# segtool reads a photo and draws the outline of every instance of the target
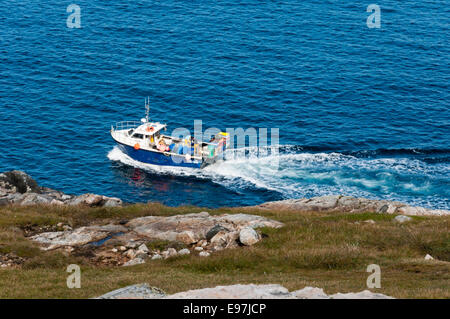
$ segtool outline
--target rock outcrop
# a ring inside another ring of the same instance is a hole
[[[243,244],[249,246],[250,246],[258,242],[260,238],[260,237],[256,231],[252,228],[248,227],[246,227],[239,231],[239,241]]]
[[[39,186],[36,181],[23,171],[14,170],[6,172],[0,173],[0,206],[11,204],[15,204],[24,206],[38,204],[63,205],[65,204],[70,205],[101,206],[106,207],[122,206],[122,202],[119,198],[109,197],[93,194],[83,194],[79,196],[68,195],[62,192],[45,187]]]
[[[119,198],[111,197],[88,193],[77,196],[65,194],[62,192],[45,187],[40,186],[29,175],[22,171],[15,170],[6,172],[0,173],[0,206],[9,204],[28,205],[39,204],[62,205],[83,205],[92,207],[96,206],[109,207],[121,206],[122,202]],[[349,196],[334,195],[317,197],[297,199],[291,199],[264,203],[254,207],[269,209],[279,209],[305,211],[319,211],[372,212],[417,216],[427,215],[434,216],[439,216],[450,215],[450,210],[437,210],[411,206],[400,202],[384,200],[374,200],[363,198],[357,198]],[[182,237],[182,242],[194,242],[198,239],[188,229],[184,232],[179,232],[173,233],[170,235]],[[229,215],[229,222],[239,225],[247,222],[245,219],[247,215],[243,214]],[[211,226],[209,229],[210,233],[205,237],[209,240],[222,230]],[[248,225],[253,228],[262,227],[259,220],[252,220],[253,225]],[[165,235],[170,236],[169,232]],[[151,232],[151,229],[145,230]],[[174,240],[179,238],[171,238]]]
[[[36,234],[28,238],[40,245],[43,250],[63,249],[74,253],[87,247],[93,248],[106,247],[102,249],[96,249],[97,258],[104,259],[106,263],[128,266],[136,265],[144,263],[148,260],[165,259],[177,256],[184,256],[193,253],[201,257],[208,257],[215,251],[244,245],[249,246],[255,244],[262,238],[255,229],[261,227],[267,227],[278,228],[284,226],[280,222],[256,215],[238,214],[232,215],[226,214],[218,216],[211,215],[207,212],[191,214],[170,216],[150,216],[135,218],[125,223],[87,226],[61,231],[49,231]],[[170,242],[178,242],[187,247],[178,250],[170,246],[162,251],[158,249],[149,249],[145,243],[153,240],[160,240]]]
[[[151,287],[147,284],[138,284],[136,285],[128,286],[123,288],[112,291],[97,298],[98,299],[158,299],[163,298],[166,296],[165,292],[155,287]]]
[[[240,285],[219,286],[212,288],[208,288],[192,290],[176,293],[171,295],[167,295],[161,290],[155,287],[151,287],[147,284],[142,284],[125,287],[108,293],[97,298],[100,299],[193,299],[393,299],[392,297],[378,293],[374,293],[368,290],[356,293],[339,293],[332,295],[327,295],[321,288],[307,287],[300,290],[289,292],[289,290],[282,286],[277,284],[272,284],[254,285],[256,284]]]
[[[265,227],[278,228],[284,225],[277,221],[271,220],[261,216],[242,214],[227,214],[219,216],[213,216],[206,212],[192,214],[180,215],[166,217],[160,216],[148,216],[134,219],[128,222],[125,226],[132,229],[139,235],[149,238],[173,241],[179,241],[189,245],[210,237],[211,240],[220,233],[225,234],[236,231],[239,231],[244,228],[248,227],[252,229],[256,228]],[[212,237],[210,233],[214,233],[217,229],[222,229]]]
[[[408,216],[403,215],[399,215],[394,218],[394,219],[396,222],[401,223],[407,222],[412,220],[412,218]]]
[[[122,233],[128,231],[128,229],[119,225],[106,225],[104,226],[91,226],[81,227],[74,230],[51,232],[46,232],[30,237],[30,239],[40,244],[46,250],[50,250],[66,246],[71,246],[71,247],[84,245],[90,243],[97,242],[105,238],[114,234]]]
[[[333,195],[331,196],[325,196],[309,198],[295,199],[291,199],[264,203],[255,207],[267,209],[278,209],[302,211],[351,212],[373,212],[391,214],[395,214],[415,216],[423,216],[427,215],[432,216],[439,216],[450,215],[450,210],[436,210],[419,207],[414,207],[400,202],[384,200],[374,200],[363,198],[358,198],[347,196]]]

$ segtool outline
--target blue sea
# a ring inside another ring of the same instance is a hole
[[[384,0],[377,3],[381,9],[381,28],[367,28],[368,2],[311,0],[299,1],[172,1],[129,1],[73,0],[69,1],[3,0],[0,9],[0,170],[23,169],[43,185],[74,194],[90,192],[119,197],[128,202],[158,201],[172,206],[188,204],[210,207],[252,205],[273,200],[334,194],[396,200],[432,208],[450,209],[450,51],[449,36],[450,8],[445,0],[405,1]],[[235,156],[202,170],[152,167],[133,161],[118,150],[108,134],[112,123],[144,117],[144,99],[149,95],[151,103],[151,118],[169,124],[168,134],[177,127],[193,128],[194,120],[203,120],[203,128],[279,128],[279,167],[273,166],[275,156],[250,147],[231,151]],[[81,28],[68,28],[66,7],[73,2],[81,8]]]

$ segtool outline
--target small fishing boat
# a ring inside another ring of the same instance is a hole
[[[229,141],[229,133],[219,132],[208,142],[199,141],[189,136],[182,138],[177,138],[162,134],[162,132],[167,130],[167,125],[159,122],[151,122],[149,118],[149,101],[145,99],[146,117],[138,121],[123,121],[111,126],[111,135],[122,152],[137,161],[144,163],[165,166],[171,166],[197,168],[202,168],[217,161],[222,158]]]

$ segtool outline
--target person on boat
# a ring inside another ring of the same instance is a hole
[[[162,137],[159,141],[157,149],[160,151],[165,152],[165,151],[169,151],[169,147],[166,144],[163,138]]]
[[[154,135],[150,135],[149,138],[149,146],[152,147],[156,147],[156,145]]]

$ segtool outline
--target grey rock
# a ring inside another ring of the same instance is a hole
[[[282,223],[259,216],[255,215],[241,214],[214,216],[210,216],[207,212],[196,214],[191,214],[171,216],[167,217],[163,216],[151,216],[136,218],[129,221],[126,225],[139,235],[152,239],[159,239],[171,241],[179,241],[189,245],[200,241],[206,238],[207,233],[215,226],[219,224],[228,230],[233,231],[239,230],[245,227],[257,228],[258,227],[271,227],[278,228],[283,226]]]
[[[388,209],[389,209],[389,205],[387,204],[383,204],[385,205],[382,205],[378,211],[378,212],[383,213],[387,213]]]
[[[124,255],[131,259],[134,259],[136,256],[136,251],[132,249],[127,250],[124,254],[126,254]]]
[[[145,260],[141,258],[136,257],[136,258],[130,260],[123,264],[123,266],[132,266],[140,264],[144,264],[145,262]]]
[[[210,255],[210,253],[206,251],[201,251],[199,254],[200,257],[209,257]]]
[[[122,205],[122,201],[118,198],[114,198],[93,194],[85,194],[74,197],[67,195],[62,192],[45,187],[39,186],[27,173],[20,171],[10,171],[8,172],[0,173],[0,205],[18,204],[23,205],[47,204],[56,205],[61,205],[65,204],[74,205],[103,206],[110,207]]]
[[[387,209],[386,212],[388,214],[395,214],[398,208],[398,206],[391,204],[389,204]]]
[[[142,251],[146,253],[149,253],[149,249],[148,248],[145,244],[141,244],[138,248],[138,250]]]
[[[450,215],[450,211],[448,210],[438,210],[428,209],[421,207],[404,206],[399,208],[398,207],[397,213],[404,214],[402,215],[417,216],[448,216]]]
[[[103,207],[118,207],[122,206],[123,203],[121,199],[113,197],[112,198],[108,197],[103,197],[104,203],[103,202]]]
[[[83,194],[75,197],[71,199],[68,203],[70,205],[76,206],[77,205],[82,205],[95,206],[99,205],[102,201],[103,199],[101,195],[92,194],[88,193],[89,194]]]
[[[305,288],[291,292],[291,296],[292,294],[295,298],[302,299],[330,299],[330,297],[322,290],[324,289],[313,287],[305,287]]]
[[[92,207],[98,206],[109,207],[113,207],[120,206],[122,205],[122,201],[118,198],[108,197],[100,195],[89,193],[85,194],[73,197],[69,200],[67,202],[68,205],[76,206],[79,205],[84,205]]]
[[[213,225],[213,221],[209,220],[209,215],[205,216],[200,214],[189,214],[185,215],[181,215],[165,217],[161,216],[151,216],[136,218],[128,222],[125,226],[132,228],[137,234],[148,238],[172,241],[181,241],[187,244],[194,242],[196,242],[205,236],[206,232],[205,228],[210,229]]]
[[[49,204],[52,200],[52,199],[44,195],[35,193],[27,193],[25,194],[24,194],[20,203],[21,206],[25,206],[37,204]]]
[[[158,288],[149,286],[148,284],[139,284],[135,285],[129,286],[115,290],[96,298],[97,299],[159,299],[165,297],[165,292]]]
[[[0,187],[6,189],[10,190],[14,193],[17,192],[22,194],[28,192],[41,193],[41,189],[38,185],[36,181],[29,176],[29,175],[22,171],[16,170],[8,171],[0,174]]]
[[[403,215],[399,215],[394,218],[394,219],[396,222],[401,223],[407,222],[412,220],[412,218],[408,216]]]
[[[177,252],[174,248],[168,248],[168,249],[162,252],[161,254],[164,259],[166,259],[172,257],[177,256],[178,253]]]
[[[178,251],[178,255],[188,255],[190,254],[190,250],[186,248],[182,249]]]
[[[139,249],[148,254],[148,248],[142,244],[144,238],[153,239],[159,239],[182,242],[189,244],[197,243],[196,251],[200,251],[209,244],[205,238],[207,232],[216,225],[221,225],[228,232],[220,231],[211,239],[211,247],[217,250],[239,246],[237,240],[241,236],[241,242],[247,245],[250,245],[261,239],[253,228],[258,227],[280,227],[284,224],[260,216],[243,214],[212,216],[206,213],[169,216],[151,216],[136,218],[123,225],[88,226],[75,229],[65,228],[65,232],[53,232],[43,233],[30,238],[34,241],[40,243],[44,249],[53,249],[63,246],[78,246],[103,240],[107,246],[124,246],[135,249],[140,245]],[[177,254],[176,250],[163,252],[163,257],[167,258]],[[73,198],[79,203],[87,198],[87,196]],[[88,203],[96,203],[94,195]],[[130,255],[129,259],[135,257]],[[122,233],[119,237],[117,233]]]
[[[152,256],[151,260],[156,260],[164,258],[161,256],[162,255],[156,254]]]
[[[55,190],[45,187],[41,187],[41,194],[48,196],[50,198],[57,200],[63,201],[62,196],[63,198],[64,193],[63,193],[59,191]]]
[[[337,299],[393,299],[392,297],[377,293],[373,293],[367,290],[356,293],[339,293],[329,296],[322,289],[313,287],[306,287],[300,290],[290,292],[283,286],[276,284],[264,284],[260,285],[250,284],[244,285],[240,284],[225,286],[217,286],[213,288],[207,288],[184,291],[170,295],[166,295],[162,290],[145,285],[134,285],[119,289],[98,297],[104,299],[188,299],[282,299],[328,299],[332,298]]]
[[[130,241],[127,241],[125,245],[127,248],[131,248],[134,249],[138,247],[139,245],[139,243],[133,240],[128,240]]]
[[[289,291],[284,287],[275,284],[261,285],[256,285],[252,284],[246,285],[239,285],[219,286],[212,288],[197,289],[178,293],[167,296],[168,299],[276,299],[291,298]]]
[[[60,200],[56,199],[52,199],[50,202],[51,205],[64,205],[64,202]]]
[[[244,245],[249,246],[253,245],[259,241],[260,240],[260,236],[258,234],[253,228],[247,227],[245,228],[243,228],[239,233],[239,241]]]
[[[179,232],[176,236],[176,241],[178,241],[190,245],[188,244],[193,244],[197,242],[199,236],[198,236],[193,232],[195,231],[188,230],[187,230]]]
[[[262,216],[247,214],[225,214],[220,216],[215,216],[214,219],[219,222],[225,227],[231,230],[239,229],[245,227],[259,228],[263,227],[276,228],[280,228],[284,226],[284,224],[280,222],[273,220],[267,218]]]
[[[305,203],[314,210],[325,210],[332,209],[336,207],[340,196],[336,196],[332,195],[334,196],[325,196],[312,198],[309,202]]]
[[[211,239],[211,245],[212,245],[217,248],[217,247],[222,248],[233,248],[238,246],[237,240],[239,237],[239,231],[227,232],[222,232],[222,231],[218,233]]]
[[[391,297],[380,293],[374,293],[368,290],[366,290],[356,293],[339,293],[329,296],[333,299],[395,299]]]
[[[427,254],[426,255],[424,258],[426,260],[434,260],[434,259],[431,255]]]
[[[128,231],[125,227],[117,225],[107,225],[103,226],[91,226],[81,227],[71,231],[46,232],[30,237],[30,239],[42,245],[44,249],[48,250],[58,248],[62,246],[78,246],[103,239],[114,233]]]
[[[142,251],[138,250],[139,251],[136,251],[134,259],[135,258],[139,258],[145,260],[149,259],[151,257],[148,254]]]
[[[222,232],[227,232],[230,230],[226,228],[218,224],[217,224],[209,230],[206,234],[206,240],[210,241],[217,233]]]
[[[396,201],[376,200],[361,198],[356,198],[348,196],[324,196],[320,197],[315,197],[308,199],[291,199],[264,203],[255,207],[266,209],[279,209],[299,211],[324,211],[333,212],[337,211],[348,212],[374,212],[392,214],[397,214],[417,216],[425,215],[434,216],[446,216],[450,215],[450,210],[436,210],[419,207],[413,207]]]
[[[71,199],[73,197],[70,195],[64,194],[62,195],[61,196],[61,200],[66,201]]]
[[[342,196],[338,201],[338,206],[343,207],[359,207],[361,204],[360,199],[349,196]]]
[[[223,231],[221,231],[217,233],[216,232],[215,236],[210,239],[210,243],[214,246],[218,246],[222,247],[226,246],[227,242],[227,232]]]

